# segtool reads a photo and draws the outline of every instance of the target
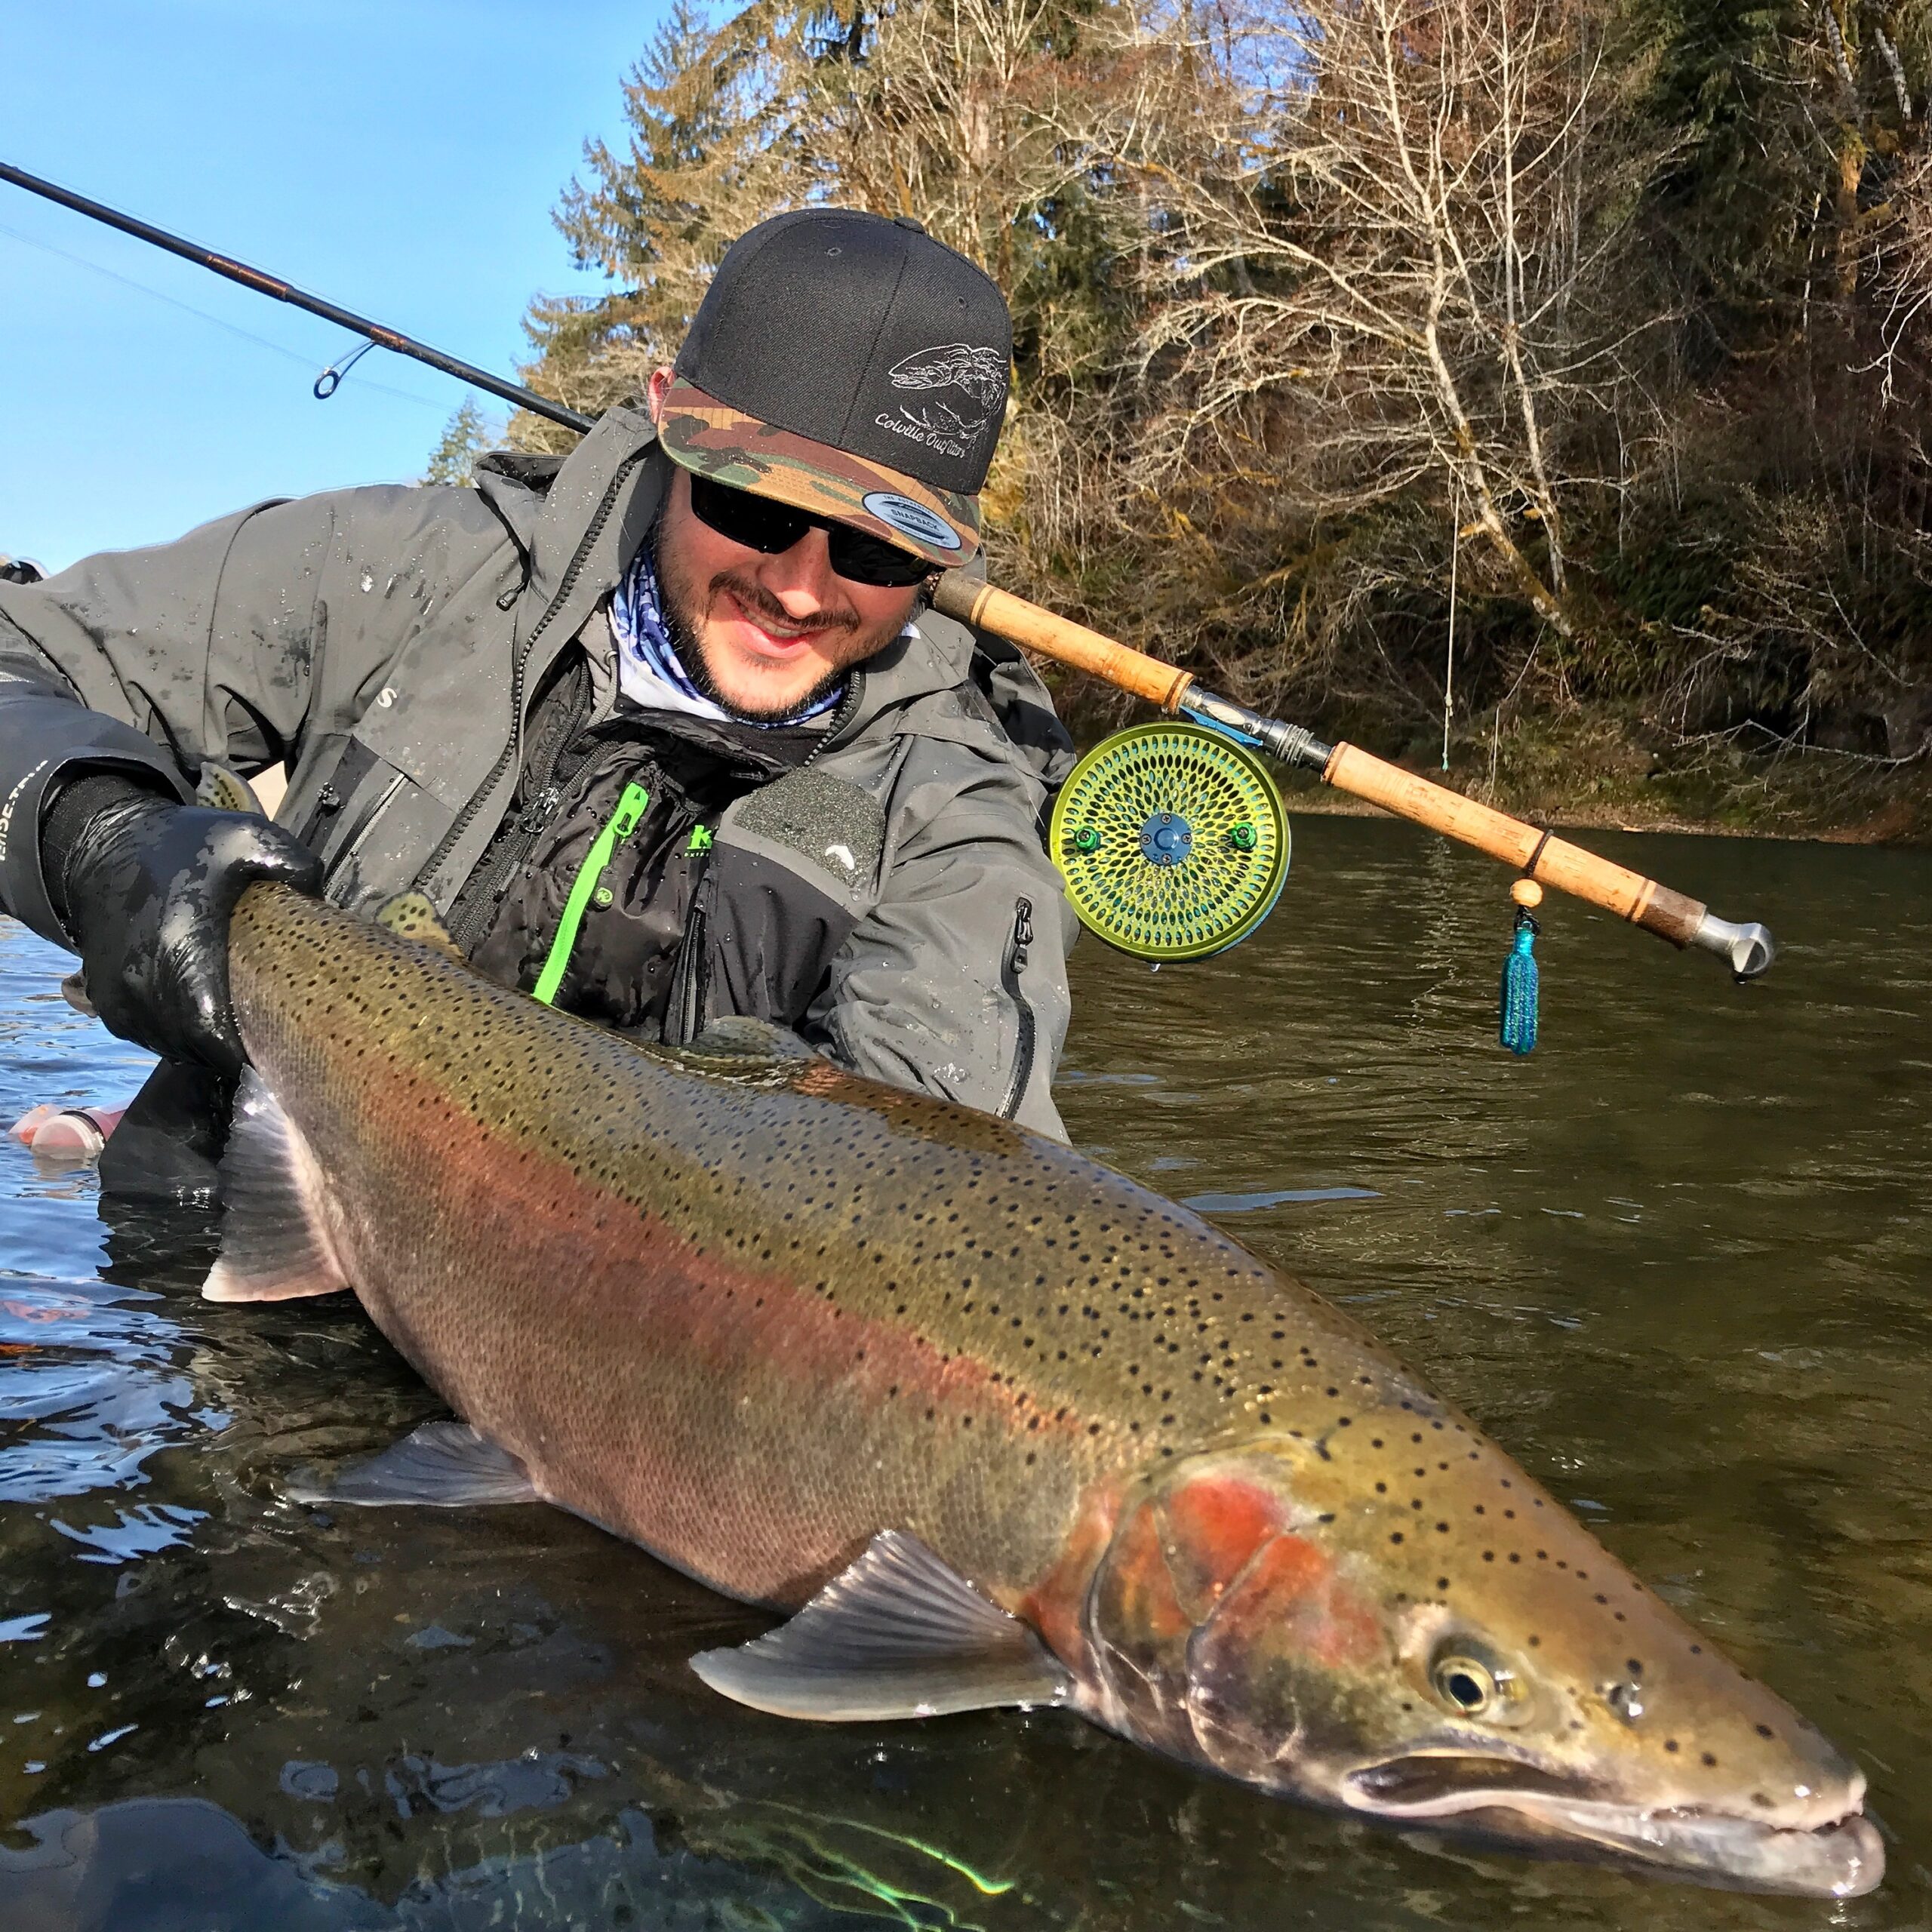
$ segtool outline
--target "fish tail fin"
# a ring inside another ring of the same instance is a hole
[[[336,1292],[352,1285],[338,1259],[322,1213],[321,1172],[305,1140],[254,1069],[245,1069],[236,1096],[229,1143],[220,1165],[224,1212],[222,1250],[202,1290],[205,1298],[220,1303],[281,1300]]]

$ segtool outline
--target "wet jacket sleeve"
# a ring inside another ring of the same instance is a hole
[[[349,503],[360,493],[347,492],[255,507],[206,525],[172,544],[95,556],[34,586],[0,585],[0,906],[46,937],[60,940],[42,867],[39,836],[45,805],[57,785],[83,770],[118,769],[185,798],[202,762],[212,758],[250,774],[291,757],[304,728],[319,678],[326,614],[318,594],[332,557],[339,568]]]
[[[891,817],[898,833],[878,903],[835,956],[826,991],[808,1017],[807,1034],[853,1070],[996,1113],[1063,1141],[1067,1137],[1051,1092],[1071,1011],[1066,965],[1075,924],[1039,836],[1044,789],[1008,764],[988,759],[964,783],[912,780]]]

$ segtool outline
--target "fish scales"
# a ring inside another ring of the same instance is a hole
[[[1023,1698],[1048,1666],[1088,1717],[1189,1762],[1361,1816],[1474,1832],[1537,1849],[1618,1858],[1714,1882],[1834,1897],[1870,1890],[1884,1869],[1859,1773],[1801,1718],[1702,1641],[1515,1464],[1340,1313],[1195,1216],[1075,1152],[986,1115],[852,1076],[813,1057],[718,1061],[648,1050],[483,980],[441,952],[273,887],[251,888],[233,915],[229,969],[237,1019],[255,1069],[295,1128],[298,1214],[323,1228],[333,1269],[263,1296],[352,1284],[382,1330],[478,1433],[519,1458],[543,1496],[626,1536],[722,1592],[799,1615],[801,1644],[857,1592],[875,1618],[906,1535],[1044,1640],[1036,1667],[998,1637],[951,1708]],[[835,1715],[789,1690],[764,1707]],[[211,1294],[252,1298],[242,1270]]]
[[[882,1522],[901,1523],[976,1578],[1025,1590],[1051,1569],[1084,1495],[1099,1481],[1263,1426],[1318,1444],[1404,1402],[1435,1421],[1447,1414],[1344,1318],[1192,1215],[1001,1121],[853,1078],[817,1061],[769,1088],[692,1075],[589,1024],[537,1013],[528,1001],[374,927],[348,967],[334,921],[262,915],[252,903],[238,914],[232,971],[236,1008],[255,1063],[319,1143],[350,1150],[331,1175],[349,1227],[385,1226],[380,1252],[347,1233],[370,1312],[414,1364],[478,1428],[526,1460],[555,1499],[631,1535],[716,1588],[781,1607],[800,1603]]]

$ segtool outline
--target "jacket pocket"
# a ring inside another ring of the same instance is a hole
[[[408,782],[405,774],[352,735],[324,739],[309,771],[301,774],[288,818],[291,829],[322,860],[325,894],[334,898],[338,879],[367,842],[382,814]]]

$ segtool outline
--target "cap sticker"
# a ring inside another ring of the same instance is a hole
[[[960,534],[935,512],[906,497],[893,492],[875,491],[863,496],[861,506],[866,512],[915,543],[947,551],[957,551],[963,547]]]

